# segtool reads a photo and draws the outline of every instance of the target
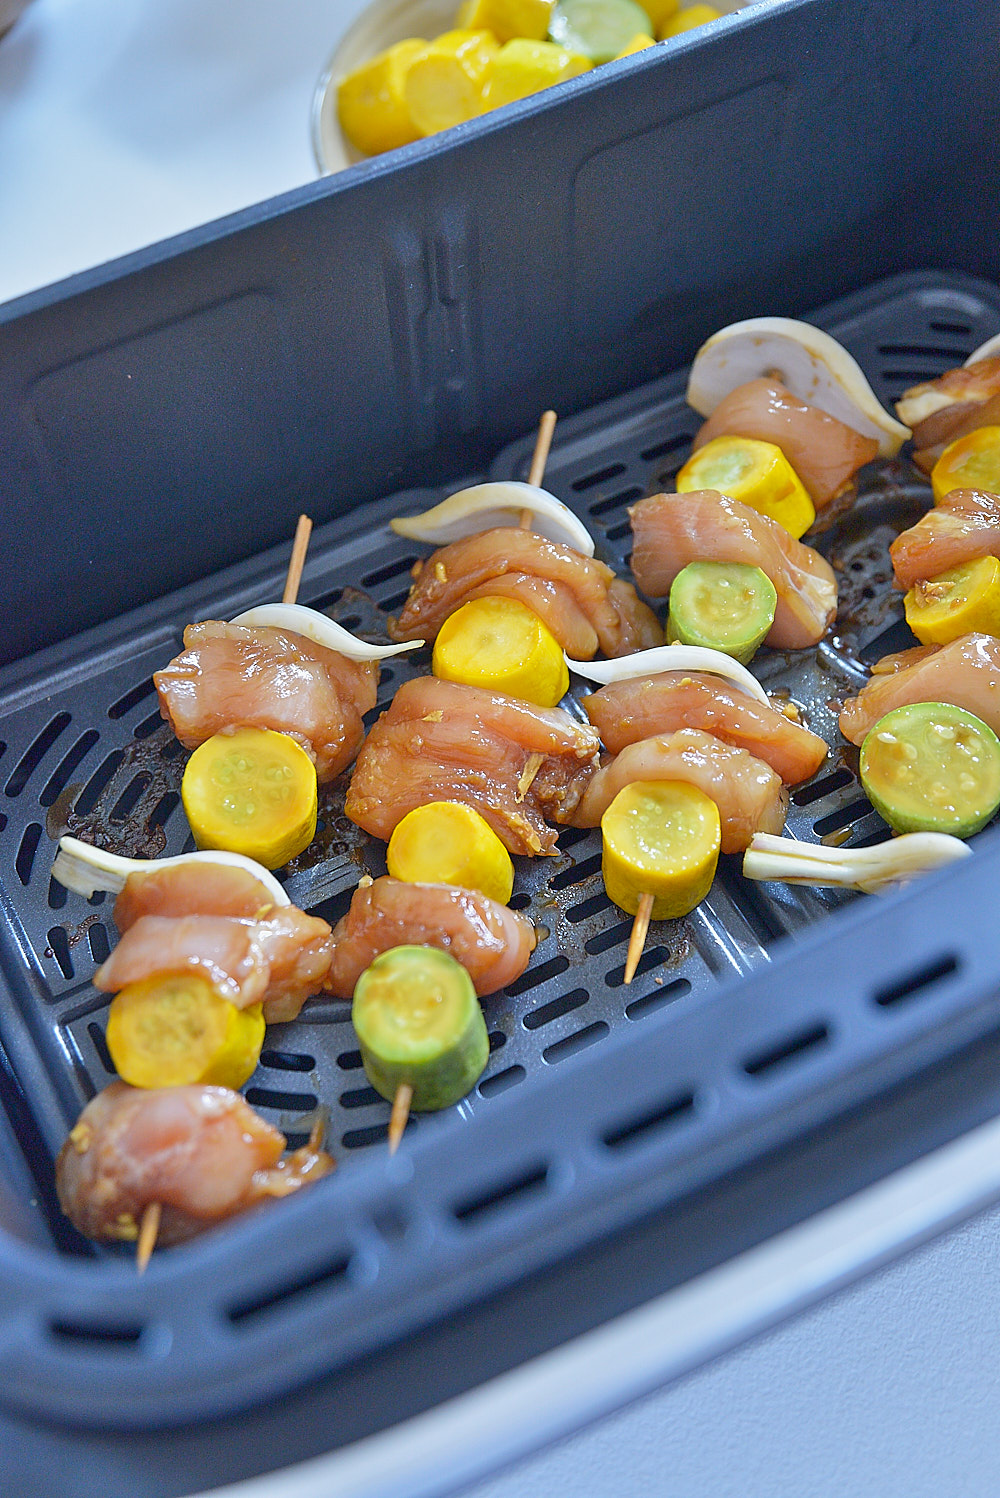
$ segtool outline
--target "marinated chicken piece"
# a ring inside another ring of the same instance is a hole
[[[739,562],[758,567],[771,579],[778,596],[774,622],[765,643],[780,649],[802,649],[816,644],[823,636],[836,613],[837,591],[833,569],[818,552],[794,539],[780,524],[739,502],[712,490],[675,494],[660,494],[641,500],[629,509],[635,540],[631,565],[639,588],[649,596],[666,597],[676,575],[692,561]]]
[[[718,805],[721,824],[721,851],[728,854],[745,850],[756,832],[779,833],[783,829],[788,798],[780,778],[765,762],[702,731],[683,729],[674,733],[657,735],[630,745],[612,758],[594,775],[575,812],[566,819],[573,826],[596,827],[619,791],[635,781],[686,781],[704,792]]]
[[[331,929],[326,922],[292,906],[276,909],[264,920],[209,915],[167,916],[143,915],[131,925],[92,979],[96,988],[114,993],[129,985],[155,975],[200,970],[225,998],[241,1009],[261,1001],[265,1020],[271,1024],[295,1019],[306,999],[320,991],[328,973],[332,957]]]
[[[978,427],[1000,424],[1000,357],[979,360],[970,365],[950,370],[936,380],[922,383],[908,389],[896,405],[897,414],[913,431],[914,462],[928,474],[948,444]]]
[[[623,655],[663,643],[662,629],[651,610],[639,600],[632,585],[618,578],[605,564],[530,531],[502,528],[479,533],[439,549],[413,568],[414,583],[399,618],[390,622],[389,635],[396,640],[423,639],[431,643],[446,618],[471,599],[488,596],[513,596],[531,608],[542,620],[571,658],[592,659],[599,647],[607,657]]]
[[[377,661],[354,661],[290,631],[268,627],[249,627],[215,621],[190,624],[184,633],[184,651],[153,677],[163,715],[184,747],[194,749],[224,728],[253,727],[283,732],[302,744],[314,761],[319,782],[329,781],[350,764],[364,736],[363,715],[375,706],[379,670]]]
[[[354,769],[345,803],[346,815],[366,832],[387,842],[399,820],[415,807],[433,801],[457,801],[477,809],[513,854],[554,854],[556,835],[545,822],[573,809],[598,760],[600,746],[597,731],[576,721],[561,709],[544,709],[500,694],[426,676],[405,682],[369,733]]]
[[[286,1137],[256,1114],[239,1094],[222,1087],[202,1085],[139,1090],[117,1080],[88,1102],[56,1160],[56,1186],[61,1207],[79,1231],[91,1240],[135,1241],[145,1208],[155,1202],[163,1208],[157,1241],[164,1245],[180,1242],[269,1198],[286,1195],[332,1170],[335,1162],[323,1151],[307,1147],[282,1158]]]
[[[270,911],[274,902],[269,890],[248,870],[222,863],[197,862],[169,864],[130,874],[116,899],[113,913],[118,932],[123,933],[143,916],[212,915],[254,919]]]
[[[340,998],[351,998],[360,975],[381,952],[403,945],[428,945],[450,953],[468,971],[479,996],[491,994],[513,982],[526,968],[537,939],[532,921],[478,892],[439,884],[409,883],[386,876],[356,890],[348,912],[333,930],[334,955],[326,989]]]
[[[814,775],[828,754],[826,742],[776,708],[767,706],[715,675],[674,671],[612,683],[583,699],[582,705],[610,754],[618,754],[628,745],[649,737],[688,728],[703,730],[726,743],[743,749],[770,765],[786,784],[794,785]]]
[[[893,652],[882,657],[870,667],[870,676],[892,675],[930,657],[943,647],[938,644],[931,643],[926,645],[919,645],[897,652]]]
[[[897,587],[908,591],[916,582],[929,580],[954,567],[983,556],[1000,556],[1000,496],[988,492],[969,489],[957,489],[949,492],[911,527],[900,533],[889,548]]]
[[[740,386],[723,398],[694,438],[694,451],[714,438],[729,435],[770,442],[779,447],[801,480],[817,508],[823,508],[848,487],[857,471],[878,455],[878,442],[864,436],[834,417],[791,394],[777,379],[759,378]]]
[[[969,634],[942,646],[926,646],[888,658],[874,669],[872,678],[856,697],[846,699],[839,720],[842,733],[852,742],[860,746],[868,732],[891,709],[919,702],[944,702],[969,711],[984,721],[994,732],[1000,734],[1000,638],[981,634]]]

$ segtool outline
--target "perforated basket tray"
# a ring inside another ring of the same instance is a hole
[[[475,1091],[451,1113],[412,1119],[401,1155],[389,1162],[382,1147],[389,1107],[365,1081],[346,1003],[312,1001],[295,1024],[272,1026],[247,1099],[296,1141],[322,1106],[339,1172],[301,1197],[157,1257],[141,1283],[125,1253],[85,1245],[60,1218],[51,1190],[51,1160],[84,1101],[113,1076],[102,1036],[108,1000],[89,981],[113,940],[109,899],[73,896],[49,878],[55,840],[66,830],[133,857],[175,853],[191,846],[178,795],[185,754],[159,717],[150,674],[176,652],[189,619],[227,616],[279,593],[285,551],[213,577],[18,668],[0,711],[4,865],[0,957],[6,989],[0,1034],[21,1093],[19,1129],[59,1250],[0,1250],[2,1293],[21,1310],[0,1323],[0,1357],[10,1372],[0,1396],[22,1409],[124,1427],[209,1416],[276,1393],[478,1296],[858,1103],[996,1024],[995,953],[963,946],[961,913],[998,856],[988,832],[968,865],[883,901],[744,881],[736,859],[724,859],[710,896],[685,920],[654,924],[633,985],[622,985],[629,923],[602,890],[599,833],[565,832],[553,860],[518,860],[513,905],[530,913],[542,936],[527,973],[486,1004],[492,1057]],[[891,581],[887,542],[925,508],[929,491],[905,458],[864,471],[857,503],[816,538],[839,572],[840,606],[835,630],[814,653],[761,653],[754,667],[771,692],[787,694],[833,749],[819,776],[792,792],[788,832],[862,845],[887,835],[857,784],[855,752],[836,733],[836,705],[883,652],[911,643]],[[599,554],[624,570],[630,541],[626,505],[670,485],[697,428],[680,373],[559,424],[545,481],[595,532]],[[901,276],[814,315],[858,356],[882,401],[956,364],[1000,327],[1000,289],[953,276]],[[380,633],[405,596],[417,547],[389,532],[387,518],[441,497],[427,491],[394,496],[316,532],[299,597],[355,630]],[[291,898],[333,920],[345,910],[360,873],[384,871],[383,851],[343,817],[344,779],[325,792],[317,841],[287,871]],[[426,658],[405,657],[382,668],[380,709],[406,676],[429,669]],[[525,476],[531,436],[497,456],[492,476]]]

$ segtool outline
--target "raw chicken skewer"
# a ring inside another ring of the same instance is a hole
[[[612,705],[606,715],[594,709],[595,724],[613,749],[614,759],[596,772],[568,821],[587,826],[601,825],[608,859],[611,833],[602,823],[617,793],[633,782],[684,780],[702,790],[718,807],[722,851],[731,852],[745,847],[749,832],[760,830],[763,821],[777,831],[784,821],[781,775],[767,760],[768,751],[790,779],[802,779],[816,768],[826,746],[775,713],[761,685],[743,666],[716,650],[674,644],[613,662],[571,663],[574,668],[603,682]],[[624,984],[632,981],[641,958],[656,899],[654,892],[637,886],[629,878],[624,909],[634,915],[624,970]],[[629,695],[648,682],[649,708],[628,707]],[[699,701],[689,720],[677,704],[681,692]],[[792,750],[805,748],[810,756],[806,764],[792,763],[788,741]],[[747,799],[727,792],[738,783],[746,783]],[[692,901],[703,884],[702,875],[689,886]],[[766,745],[782,725],[785,730],[781,743]],[[740,734],[738,723],[755,724],[749,735]],[[715,702],[713,681],[717,681],[725,699]],[[694,720],[710,731],[681,725]],[[697,678],[684,675],[686,669],[701,672]],[[603,706],[600,694],[587,700]],[[682,902],[672,914],[683,915]]]
[[[147,1265],[156,1233],[139,1222],[159,1223],[159,1238],[166,1243],[180,1243],[238,1214],[292,1194],[332,1171],[335,1162],[318,1146],[323,1124],[318,1120],[307,1144],[287,1153],[287,1137],[249,1108],[241,1094],[223,1086],[201,1085],[149,1089],[132,1087],[117,1079],[91,1100],[80,1114],[55,1163],[56,1188],[63,1211],[81,1233],[100,1242],[137,1242],[140,1273]]]
[[[303,514],[298,519],[291,556],[283,590],[282,603],[295,604],[297,600],[305,559],[312,528],[311,518]],[[143,1274],[155,1248],[162,1217],[162,1205],[155,1200],[148,1203],[144,1210],[139,1226],[136,1255],[137,1273]]]
[[[544,412],[540,420],[527,481],[529,485],[537,488],[541,486],[557,419],[555,411],[550,409]],[[389,1155],[395,1154],[405,1131],[413,1098],[413,1087],[405,1082],[399,1084],[393,1099],[387,1134]],[[523,799],[544,762],[544,756],[536,753],[529,757],[519,784],[519,792]],[[533,517],[531,510],[523,508],[520,515],[519,528],[530,531]]]

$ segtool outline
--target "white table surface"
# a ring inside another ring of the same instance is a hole
[[[319,73],[362,0],[109,0],[34,0],[0,44],[0,302],[317,178],[309,134],[310,105]]]
[[[466,1492],[468,1498],[754,1498],[998,1498],[1000,1487],[1000,1210],[994,1209],[693,1374]],[[360,0],[61,0],[36,0],[0,45],[0,302],[314,179],[308,120],[315,80]]]

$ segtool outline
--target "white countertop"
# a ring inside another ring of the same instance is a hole
[[[356,12],[361,0],[286,0],[268,5],[241,0],[34,0],[0,44],[0,302],[313,180],[318,175],[310,144],[309,121],[313,91],[326,60]]]

